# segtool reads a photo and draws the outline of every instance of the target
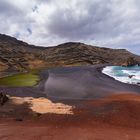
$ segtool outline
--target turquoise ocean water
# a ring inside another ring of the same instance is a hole
[[[134,84],[139,84],[140,82],[140,66],[125,67],[119,66],[108,66],[104,68],[102,72],[105,74],[110,76],[117,80],[125,83]]]

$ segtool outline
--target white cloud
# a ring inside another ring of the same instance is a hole
[[[109,47],[118,48],[127,48],[140,54],[140,40],[139,42],[140,34],[140,15],[139,17],[140,9],[140,1],[138,0],[91,0],[29,0],[1,0],[0,3],[0,32],[3,33],[18,37],[18,38],[33,44],[47,46],[54,45],[68,41],[79,41],[90,44]]]

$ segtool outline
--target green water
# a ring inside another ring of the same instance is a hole
[[[29,86],[33,86],[37,84],[39,82],[40,78],[36,72],[29,72],[31,73],[17,74],[15,75],[2,78],[0,78],[0,85],[8,86],[13,87],[20,87]]]

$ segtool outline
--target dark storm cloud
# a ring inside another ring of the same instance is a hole
[[[25,7],[19,7],[16,5],[18,1],[17,2],[15,1],[16,4],[13,4],[12,1],[8,0],[1,0],[0,3],[0,21],[1,19],[0,26],[0,32],[3,33],[14,36],[14,37],[18,38],[24,34],[31,34],[31,30],[30,29],[30,33],[28,27],[30,24],[30,20],[26,17],[27,15],[26,9],[23,8]]]
[[[57,8],[57,12],[53,13],[52,16],[51,22],[49,23],[48,28],[51,34],[55,34],[61,37],[72,39],[84,39],[91,38],[91,39],[95,37],[96,38],[104,37],[104,35],[110,35],[110,30],[113,36],[118,33],[116,32],[114,32],[113,26],[118,26],[117,23],[118,21],[115,20],[111,21],[110,18],[111,20],[113,16],[112,12],[111,3],[107,3],[107,1],[105,0],[101,5],[100,3],[102,2],[90,3],[88,2],[84,8],[85,9],[79,9],[78,13],[75,13],[78,11],[73,11],[72,12],[71,7],[66,9]],[[78,8],[78,3],[77,5],[77,10]]]
[[[4,16],[4,15],[7,16],[15,15],[17,12],[18,14],[18,12],[17,8],[16,8],[7,2],[2,0],[0,3],[0,14]]]
[[[4,17],[5,19],[4,20],[10,19],[14,21],[14,19],[16,23],[17,22],[16,19],[23,19],[20,17],[24,16],[23,17],[25,16],[23,11],[19,9],[18,8],[7,1],[5,0],[6,1],[2,0],[0,2],[0,17]]]
[[[140,15],[139,17],[140,9],[140,4],[139,0],[103,0],[67,0],[23,0],[1,0],[0,3],[0,32],[15,36],[26,41],[30,43],[34,43],[38,45],[56,45],[56,44],[68,41],[79,41],[90,44],[109,47],[116,48],[126,48],[136,53],[140,53],[140,40],[139,42],[140,34]]]

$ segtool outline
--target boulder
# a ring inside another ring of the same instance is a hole
[[[140,84],[140,82],[136,83],[139,84]]]
[[[130,79],[134,77],[136,75],[130,75],[128,76]]]
[[[4,105],[8,100],[8,98],[6,94],[1,92],[0,93],[0,105]]]

